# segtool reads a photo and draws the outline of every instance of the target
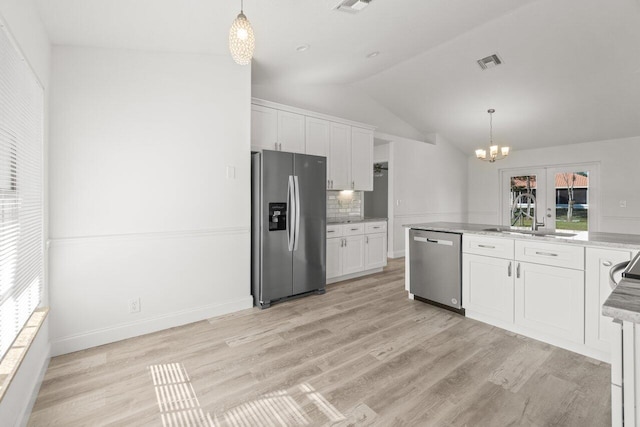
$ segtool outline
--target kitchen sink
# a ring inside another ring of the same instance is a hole
[[[507,234],[515,234],[536,236],[547,237],[573,237],[578,235],[574,233],[562,232],[558,232],[542,230],[535,231],[529,230],[514,229],[508,228],[495,227],[483,229],[483,231],[504,233]]]

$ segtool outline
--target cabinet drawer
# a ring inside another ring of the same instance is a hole
[[[328,225],[327,228],[327,232],[326,237],[327,239],[335,237],[341,237],[344,235],[343,230],[343,226],[341,225]]]
[[[370,223],[365,223],[365,232],[366,234],[379,233],[386,232],[387,228],[387,223],[385,222],[368,222]]]
[[[528,241],[515,240],[515,259],[519,261],[525,261],[534,263],[561,267],[582,270],[584,270],[584,247],[532,241]]]
[[[507,238],[498,238],[467,234],[463,234],[463,252],[500,258],[513,259],[514,253],[514,240]]]
[[[360,235],[364,234],[364,223],[359,223],[355,224],[348,224],[343,226],[344,228],[344,234],[345,236],[356,235]]]

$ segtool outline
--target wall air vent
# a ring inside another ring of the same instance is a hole
[[[352,13],[357,13],[369,5],[372,0],[341,0],[334,9],[345,12]]]
[[[480,67],[480,68],[484,70],[489,68],[493,68],[501,64],[502,64],[502,60],[499,58],[497,54],[493,54],[493,55],[477,60],[477,62]]]

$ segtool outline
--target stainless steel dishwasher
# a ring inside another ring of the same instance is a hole
[[[410,239],[410,291],[418,299],[463,314],[461,296],[462,292],[461,273],[461,234],[455,233],[428,231],[416,229],[410,229],[409,235]]]

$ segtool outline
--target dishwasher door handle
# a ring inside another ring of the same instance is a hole
[[[453,241],[445,240],[441,240],[414,236],[412,240],[425,243],[434,243],[442,245],[451,246],[453,246]]]

